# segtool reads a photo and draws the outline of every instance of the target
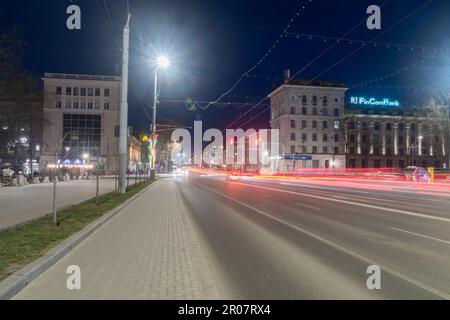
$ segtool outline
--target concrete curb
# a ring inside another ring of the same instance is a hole
[[[106,213],[98,219],[93,222],[77,233],[64,240],[55,247],[51,249],[42,256],[23,268],[2,281],[0,283],[0,300],[8,300],[12,298],[30,283],[56,263],[74,248],[112,218],[119,213],[145,192],[156,184],[157,180],[156,181],[120,205]]]

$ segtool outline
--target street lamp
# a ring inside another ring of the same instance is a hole
[[[155,78],[154,89],[153,120],[152,131],[153,135],[153,139],[156,139],[156,115],[158,95],[158,72],[160,68],[166,68],[170,66],[170,60],[166,55],[161,55],[156,58]],[[151,170],[150,175],[151,179],[155,179],[155,171],[156,149],[156,144],[153,140],[152,154],[151,165]]]

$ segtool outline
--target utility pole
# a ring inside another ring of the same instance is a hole
[[[122,75],[121,101],[120,114],[120,127],[119,150],[119,193],[126,193],[126,181],[127,159],[127,147],[128,111],[128,104],[127,100],[128,92],[128,79],[129,57],[129,23],[131,16],[130,12],[128,15],[127,22],[124,28],[123,37],[123,52]]]
[[[156,129],[157,131],[156,122],[157,107],[158,99],[158,93],[157,89],[158,81],[158,66],[155,71],[154,80],[154,92],[153,109],[153,113],[152,134],[152,144],[153,142],[152,151],[151,168],[150,175],[150,179],[154,180],[155,178],[155,168],[156,154],[155,143],[154,139],[156,138]]]

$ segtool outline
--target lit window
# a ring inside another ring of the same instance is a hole
[[[335,129],[340,129],[340,122],[338,121],[334,121],[334,126],[333,124],[334,128]]]

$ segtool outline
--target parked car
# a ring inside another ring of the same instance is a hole
[[[404,175],[406,181],[423,182],[429,182],[431,177],[427,169],[420,167],[413,166],[409,166],[403,171]]]

